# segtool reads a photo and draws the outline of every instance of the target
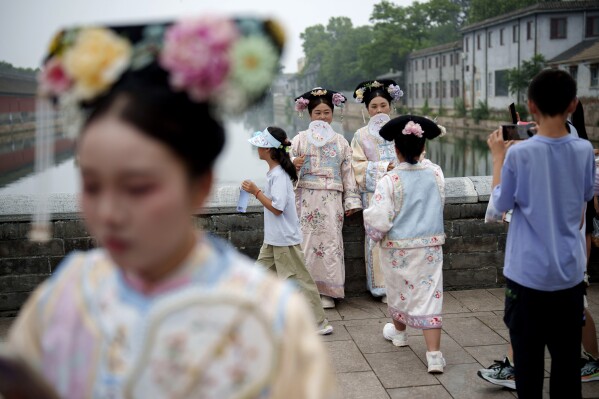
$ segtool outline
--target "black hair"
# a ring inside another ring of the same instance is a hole
[[[297,181],[297,172],[295,167],[291,160],[286,148],[292,145],[287,136],[286,132],[282,129],[278,127],[268,127],[267,129],[270,134],[277,140],[282,144],[282,148],[270,148],[270,153],[271,159],[277,161],[288,175],[293,182]]]
[[[572,77],[567,72],[557,69],[547,69],[542,71],[533,78],[528,89],[528,99],[535,103],[540,113],[549,116],[554,116],[565,113],[571,102],[575,99],[577,90],[576,83]]]
[[[387,122],[381,129],[379,133],[382,138],[388,141],[394,141],[396,149],[404,157],[405,161],[411,164],[416,164],[424,150],[425,141],[434,139],[442,134],[441,128],[433,121],[425,117],[413,115],[402,115]],[[422,130],[422,138],[412,134],[404,134],[403,131],[409,121],[418,124]]]
[[[572,114],[571,119],[572,124],[576,129],[578,133],[579,137],[584,139],[589,140],[586,130],[584,113],[583,104],[579,101],[575,110]]]
[[[397,134],[391,139],[395,142],[395,147],[404,158],[407,163],[414,164],[418,162],[421,155],[424,150],[426,138],[424,137],[418,137],[412,134],[408,135],[401,134]],[[381,135],[385,139],[387,138]]]
[[[161,142],[182,160],[192,178],[198,177],[211,169],[215,160],[225,145],[225,136],[223,128],[211,115],[209,105],[192,101],[185,92],[175,92],[170,89],[167,73],[154,63],[143,69],[125,73],[106,95],[84,105],[90,112],[83,129],[96,120],[112,112],[123,121],[132,125],[148,136]]]
[[[380,89],[376,89],[376,90],[369,91],[364,94],[364,103],[366,108],[368,108],[370,103],[373,99],[377,97],[381,97],[387,100],[389,104],[390,105],[392,101],[392,97],[391,96],[387,91],[387,90]]]
[[[310,116],[314,108],[321,104],[325,104],[332,110],[330,111],[334,113],[334,106],[332,102],[325,96],[317,96],[319,97],[314,97],[309,100],[308,108],[308,112]]]

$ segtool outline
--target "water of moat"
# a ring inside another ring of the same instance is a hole
[[[428,142],[426,148],[427,158],[441,166],[446,177],[491,175],[492,171],[492,163],[486,142],[486,138],[489,132],[473,130],[452,131],[449,129],[447,136]],[[236,185],[245,179],[251,179],[260,184],[264,183],[267,165],[258,159],[257,153],[247,141],[256,129],[245,121],[237,121],[226,124],[227,136],[227,144],[216,165],[217,185]],[[51,179],[52,193],[77,193],[79,186],[79,179],[72,151],[57,156],[56,164],[44,174],[44,178]],[[3,173],[0,177],[0,195],[11,194],[34,194],[38,185],[36,176],[33,171],[33,164],[8,173]],[[341,124],[334,122],[333,126],[338,133],[343,131]],[[348,141],[353,136],[353,132],[343,132]]]

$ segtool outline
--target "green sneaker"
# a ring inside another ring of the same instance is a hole
[[[587,359],[581,358],[582,365],[581,370],[581,382],[586,382],[595,381],[599,380],[599,361],[587,353],[583,353],[587,356]]]
[[[477,373],[478,376],[487,381],[493,384],[505,387],[514,390],[516,389],[514,368],[507,357],[502,361],[496,360],[494,364],[485,369],[480,369]]]

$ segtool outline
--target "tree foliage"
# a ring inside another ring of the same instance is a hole
[[[542,54],[536,54],[529,60],[525,60],[519,68],[514,68],[508,71],[507,80],[510,94],[515,95],[524,93],[527,89],[532,79],[544,68],[546,60]]]
[[[543,2],[539,0],[470,0],[470,5],[468,15],[468,23],[474,23],[503,14],[541,2]]]

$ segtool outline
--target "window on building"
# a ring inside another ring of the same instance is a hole
[[[454,61],[454,54],[450,54],[449,57],[450,62],[450,66],[453,66],[454,62],[453,59]]]
[[[519,39],[519,26],[517,25],[513,25],[512,30],[512,35],[513,43],[517,43]]]
[[[476,79],[475,82],[475,89],[478,93],[480,90],[480,86],[481,82],[480,79]]]
[[[564,18],[551,18],[550,23],[550,39],[565,39],[567,36],[567,18],[563,17]]]
[[[422,59],[422,63],[421,67],[422,65],[422,70],[425,70],[426,65],[425,64],[425,59]]]
[[[467,72],[469,72],[470,68],[469,69],[469,65],[466,65],[465,70]]]
[[[576,82],[577,80],[578,66],[576,65],[571,65],[573,66],[569,66],[569,72],[572,77]]]
[[[468,52],[469,52],[469,37],[466,37],[465,40],[465,51]]]
[[[496,70],[495,73],[495,96],[508,96],[509,92],[508,81],[508,70]]]
[[[455,56],[455,65],[459,65],[459,63],[460,53],[456,53]]]
[[[588,16],[586,20],[586,37],[594,37],[599,36],[599,15],[595,15],[593,16]]]
[[[417,100],[419,96],[418,95],[419,85],[420,84],[416,83],[415,84],[414,96]]]
[[[488,32],[487,35],[487,44],[488,48],[492,48],[492,32]]]
[[[408,86],[408,91],[409,95],[412,95],[413,92],[412,87],[413,89],[413,84],[410,83]]]
[[[499,36],[500,46],[503,46],[504,44],[504,28],[501,28],[499,32]]]
[[[451,80],[450,83],[450,98],[453,98],[454,96],[454,80]]]
[[[418,71],[418,63],[416,59],[414,62],[414,70],[417,71]]]
[[[435,83],[435,98],[439,98],[439,83],[437,80]]]
[[[435,57],[435,67],[438,68],[439,66],[439,57],[437,57],[439,56]]]
[[[428,68],[431,69],[432,67],[432,58],[429,57],[428,60]]]
[[[428,98],[432,98],[432,83],[430,82],[428,82]]]
[[[447,81],[443,81],[442,84],[442,98],[447,98]]]
[[[532,29],[533,23],[532,21],[528,21],[527,24],[527,40],[532,40]]]
[[[590,67],[590,85],[591,87],[595,87],[599,86],[599,64],[591,64]]]
[[[459,80],[455,80],[455,94],[454,92],[455,97],[459,97],[460,95],[460,82]]]
[[[493,90],[493,73],[489,72],[488,74],[487,81],[487,94],[488,96],[492,96]]]
[[[477,50],[480,50],[481,48],[481,36],[479,33],[477,36]]]
[[[446,55],[443,55],[442,58],[442,66],[445,67],[446,65]]]

